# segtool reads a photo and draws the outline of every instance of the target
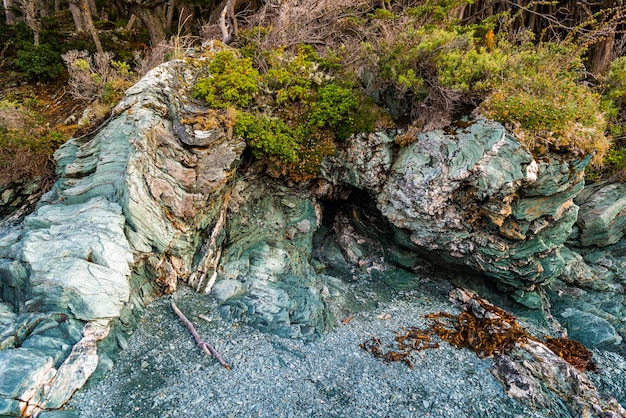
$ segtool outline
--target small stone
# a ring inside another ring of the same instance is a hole
[[[391,318],[391,314],[383,312],[383,313],[380,314],[376,316],[377,319],[382,320],[390,320]]]

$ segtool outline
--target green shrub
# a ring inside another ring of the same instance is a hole
[[[50,177],[54,175],[52,162],[52,154],[67,138],[61,133],[47,129],[40,116],[18,104],[3,99],[0,103],[0,173],[0,187],[4,186],[24,178],[31,178],[36,176],[45,177]]]
[[[198,81],[193,92],[194,97],[202,99],[210,106],[217,109],[223,109],[233,106],[238,109],[233,134],[245,138],[255,157],[266,161],[272,174],[280,175],[286,173],[293,179],[304,180],[317,174],[323,157],[335,153],[335,142],[344,140],[355,132],[372,130],[376,119],[373,102],[357,89],[353,81],[346,79],[339,80],[338,66],[335,58],[320,58],[311,47],[302,46],[294,53],[282,50],[267,51],[259,58],[265,71],[261,73],[253,67],[251,57],[240,58],[230,51],[218,52],[208,66],[209,76]]]
[[[232,51],[219,51],[208,65],[208,70],[211,76],[199,80],[196,85],[193,94],[194,97],[204,99],[208,105],[214,108],[225,108],[231,105],[238,107],[246,107],[251,103],[253,96],[258,90],[259,74],[257,70],[252,67],[252,63],[250,58],[238,58]]]
[[[35,80],[47,81],[56,79],[64,70],[59,53],[51,48],[49,44],[42,44],[38,46],[28,43],[22,43],[21,48],[17,52],[17,58],[15,64],[19,70],[27,74],[30,79]]]
[[[466,112],[479,104],[479,111],[485,116],[506,124],[537,154],[549,151],[566,151],[581,154],[594,154],[593,163],[599,166],[611,143],[605,134],[607,108],[601,96],[579,81],[582,74],[582,49],[564,43],[526,44],[516,45],[494,34],[491,20],[465,28],[445,19],[437,25],[439,12],[460,2],[450,1],[438,5],[430,2],[409,11],[423,20],[429,15],[431,24],[419,26],[415,29],[407,24],[407,30],[397,36],[363,46],[364,56],[378,57],[372,70],[376,77],[376,85],[391,89],[396,96],[407,98],[412,101],[412,113],[425,119],[420,123],[430,123],[434,120],[450,120],[456,112]],[[615,63],[612,68],[613,98],[622,97],[626,89],[626,60]]]
[[[626,105],[626,57],[619,57],[611,63],[609,71],[604,81],[605,87],[605,96],[609,99],[613,101],[616,106],[623,107]]]
[[[299,157],[298,152],[300,147],[296,133],[281,119],[272,117],[254,115],[247,112],[239,112],[237,116],[234,132],[235,135],[247,139],[254,152],[256,157],[260,158],[265,154],[269,155],[287,163],[294,163],[298,161]]]
[[[606,122],[603,102],[600,95],[591,91],[588,87],[578,82],[579,74],[582,64],[579,52],[574,49],[552,44],[513,51],[508,59],[509,64],[504,77],[497,81],[494,90],[481,106],[483,115],[509,125],[530,148],[540,152],[544,150],[566,150],[577,153],[594,154],[592,161],[595,165],[601,165],[604,157],[610,146],[610,140],[605,136]]]

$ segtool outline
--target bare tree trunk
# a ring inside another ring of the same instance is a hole
[[[615,41],[615,32],[616,28],[613,28],[607,37],[591,46],[589,53],[589,71],[595,75],[600,75],[607,71],[613,58],[613,48]]]
[[[23,4],[25,20],[28,27],[33,31],[34,39],[34,45],[39,47],[40,41],[40,32],[39,23],[36,19],[35,14],[35,4],[34,0],[25,0]]]
[[[161,12],[161,6],[156,10],[145,8],[140,6],[136,9],[135,13],[146,27],[150,35],[152,47],[155,47],[161,43],[165,38],[165,17]]]
[[[84,25],[80,10],[76,2],[78,0],[70,0],[69,4],[69,8],[71,12],[74,23],[76,27],[77,32],[81,32],[85,31],[85,25]]]
[[[173,17],[174,15],[174,11],[176,7],[176,0],[170,0],[168,6],[167,6],[166,27],[166,31],[171,34]]]
[[[89,0],[81,0],[80,7],[82,13],[83,21],[87,29],[91,35],[96,47],[97,53],[102,53],[104,52],[96,29],[91,14]]]
[[[133,27],[135,24],[138,18],[137,17],[134,13],[130,17],[128,22],[126,26],[125,27],[125,31],[129,32]]]
[[[95,1],[96,0],[89,0],[88,5],[89,3],[89,10],[91,14],[91,16],[97,16],[98,12],[97,11],[97,7]]]
[[[15,16],[12,10],[13,4],[13,0],[3,0],[3,5],[5,13],[6,24],[10,26],[15,24]]]
[[[238,33],[238,28],[235,13],[235,8],[237,4],[237,0],[227,0],[227,1],[220,15],[219,25],[223,35],[223,40],[221,41],[225,44],[231,44],[236,37]]]
[[[57,13],[61,11],[61,0],[55,0],[54,5],[54,9],[55,13]]]

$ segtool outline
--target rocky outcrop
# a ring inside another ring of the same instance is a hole
[[[566,264],[559,278],[547,290],[552,312],[565,326],[570,336],[588,346],[614,350],[623,349],[623,342],[626,337],[626,297],[623,292],[626,281],[626,243],[623,238],[626,227],[626,189],[622,183],[589,184],[574,200],[580,207],[578,218],[567,243],[568,247],[561,251]]]
[[[42,192],[44,180],[41,177],[37,176],[33,178],[27,178],[16,181],[6,185],[0,186],[0,227],[3,223],[7,223],[13,220],[18,220],[24,215],[26,210],[31,209],[43,192]]]
[[[408,269],[418,270],[430,256],[487,274],[524,304],[537,308],[542,302],[532,290],[565,272],[600,286],[595,270],[584,270],[590,261],[562,248],[579,213],[573,199],[583,189],[582,172],[589,159],[574,161],[553,154],[538,160],[498,123],[479,120],[450,130],[419,133],[416,142],[398,150],[391,131],[357,135],[345,142],[337,155],[324,161],[321,177],[310,190],[291,188],[250,171],[239,178],[235,177],[245,144],[226,129],[197,130],[184,123],[204,117],[207,110],[189,101],[189,88],[202,66],[192,58],[159,66],[130,89],[107,122],[88,136],[72,139],[56,153],[60,178],[24,222],[0,238],[0,415],[34,415],[41,411],[59,408],[98,368],[111,363],[107,347],[127,345],[124,330],[132,325],[135,313],[160,293],[173,291],[181,280],[199,290],[212,291],[224,316],[285,337],[314,339],[334,323],[331,292],[340,299],[336,276],[349,280],[377,280],[392,291],[403,287]],[[579,237],[592,245],[612,244],[623,232],[621,201],[608,205],[603,211],[616,215],[597,224],[591,215],[579,222]],[[598,312],[577,305],[569,312],[564,305],[557,313],[572,330],[591,318],[597,329],[594,344],[602,347],[619,343],[620,328]],[[334,207],[338,199],[346,199],[352,190],[352,206]],[[617,286],[615,268],[606,285]],[[369,206],[359,208],[358,193]],[[558,285],[569,283],[562,275]],[[366,305],[369,294],[358,301]],[[606,193],[619,197],[619,190]]]
[[[599,184],[588,187],[577,197],[576,202],[580,207],[579,215],[576,224],[578,233],[575,237],[579,242],[581,246],[587,247],[591,246],[604,247],[617,243],[626,234],[626,183],[614,183],[612,184]]]
[[[194,131],[181,123],[183,117],[204,112],[188,102],[188,86],[200,67],[192,60],[171,62],[152,71],[128,91],[123,101],[114,109],[112,117],[92,135],[71,140],[57,152],[60,178],[33,214],[27,217],[20,227],[0,240],[1,310],[0,315],[0,409],[3,414],[35,414],[42,410],[59,408],[92,374],[103,355],[95,343],[106,338],[109,344],[124,346],[124,335],[115,331],[132,321],[132,310],[141,308],[160,292],[173,290],[180,278],[185,279],[196,268],[194,258],[203,231],[212,225],[221,206],[224,189],[235,172],[244,144],[220,131],[210,132]]]
[[[335,322],[326,307],[323,296],[323,278],[317,274],[311,263],[312,241],[313,234],[321,224],[321,208],[306,191],[296,192],[263,177],[254,179],[241,180],[234,187],[229,203],[230,213],[227,223],[225,240],[229,243],[225,247],[218,271],[217,280],[212,293],[221,305],[222,315],[231,320],[242,320],[264,331],[291,338],[317,338]]]
[[[354,137],[335,158],[327,160],[324,172],[328,180],[335,184],[343,183],[366,190],[377,199],[379,210],[397,228],[399,237],[409,236],[404,243],[418,251],[435,253],[448,262],[468,266],[493,278],[507,289],[513,289],[521,302],[531,304],[533,299],[523,295],[536,286],[557,277],[564,266],[560,251],[575,221],[578,209],[572,199],[583,189],[583,169],[590,159],[568,160],[554,154],[536,160],[524,145],[497,123],[478,120],[449,131],[433,131],[420,133],[414,143],[399,150],[393,159],[393,143],[383,134]]]
[[[495,377],[500,380],[509,396],[529,405],[540,414],[547,416],[554,414],[561,417],[626,417],[626,410],[613,398],[601,394],[589,378],[582,372],[562,358],[541,342],[533,338],[527,337],[514,342],[510,350],[495,355],[492,370]],[[455,288],[450,294],[450,298],[466,312],[478,318],[490,318],[488,333],[507,334],[514,325],[501,316],[502,312],[473,292]]]

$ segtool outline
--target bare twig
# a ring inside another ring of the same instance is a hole
[[[173,301],[171,304],[173,310],[176,314],[191,332],[198,347],[202,349],[207,355],[215,357],[225,369],[231,370],[230,365],[224,361],[224,360],[221,356],[215,349],[212,345],[202,340],[198,333],[193,325],[186,317],[177,307]]]

